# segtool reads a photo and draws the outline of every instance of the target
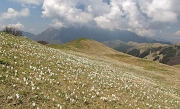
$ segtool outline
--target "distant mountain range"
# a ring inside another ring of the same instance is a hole
[[[129,31],[123,30],[121,30],[117,29],[112,31],[95,27],[88,27],[82,26],[84,27],[72,27],[56,29],[52,27],[49,28],[40,34],[39,34],[31,39],[38,41],[41,40],[47,41],[49,43],[65,43],[69,42],[78,38],[87,38],[95,40],[99,42],[102,42],[114,40],[120,40],[124,42],[128,42],[130,41],[140,43],[156,43],[171,44],[168,42],[166,42],[154,40],[147,37],[143,37],[138,35],[135,33]]]
[[[79,38],[86,38],[95,40],[104,44],[118,51],[126,53],[137,57],[142,58],[148,59],[153,61],[157,61],[165,64],[172,65],[180,64],[179,60],[180,54],[179,46],[172,45],[170,44],[172,43],[168,42],[159,41],[145,37],[140,36],[132,32],[128,31],[124,31],[116,29],[117,30],[112,31],[99,28],[85,27],[72,27],[56,29],[57,28],[50,27],[40,34],[36,35],[27,32],[23,32],[23,35],[27,36],[27,37],[36,41],[47,41],[48,43],[63,44],[70,42]]]
[[[23,30],[23,36],[25,36],[31,39],[35,37],[35,35],[29,32],[24,32]]]

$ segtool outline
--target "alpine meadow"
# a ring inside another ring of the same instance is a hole
[[[15,108],[21,108],[25,109],[29,108],[38,109],[44,108],[61,109],[125,109],[178,109],[180,106],[180,66],[170,66],[148,60],[142,59],[125,54],[112,49],[100,43],[90,39],[83,38],[74,40],[63,45],[53,44],[43,45],[24,37],[14,36],[4,32],[0,32],[0,104],[0,108],[4,109]]]
[[[180,109],[180,0],[0,0],[0,109]]]

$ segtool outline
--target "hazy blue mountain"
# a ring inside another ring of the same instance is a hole
[[[32,38],[36,36],[35,35],[29,32],[24,32],[23,30],[23,36],[25,36],[31,39],[34,39]]]
[[[135,33],[129,31],[116,29],[112,31],[104,29],[92,27],[88,27],[82,26],[84,27],[70,27],[66,28],[56,29],[52,27],[49,28],[40,34],[35,37],[34,39],[37,40],[44,40],[48,42],[57,41],[61,41],[62,43],[66,43],[76,39],[79,38],[87,38],[95,40],[101,42],[112,40],[120,40],[124,42],[128,42],[130,41],[140,43],[167,43],[165,42],[157,41],[149,38],[140,36]]]
[[[60,34],[60,30],[58,29],[53,28],[55,27],[50,27],[44,31],[40,34],[39,34],[35,37],[32,39],[38,41],[43,41],[41,40],[46,41],[49,43],[63,43],[61,41],[57,39],[55,40],[56,37]]]

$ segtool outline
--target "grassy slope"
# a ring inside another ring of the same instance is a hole
[[[144,60],[139,60],[130,56],[114,51],[105,52],[104,50],[111,50],[104,46],[96,47],[100,45],[96,42],[86,40],[85,43],[80,42],[85,40],[75,41],[75,47],[67,45],[68,46],[59,47],[62,49],[55,49],[44,46],[27,39],[4,34],[0,33],[0,38],[0,107],[5,108],[35,108],[39,107],[50,108],[56,108],[60,107],[69,109],[74,108],[101,108],[99,109],[106,108],[108,109],[113,108],[147,108],[178,108],[180,105],[178,101],[180,101],[180,84],[178,68],[170,67],[159,64],[156,64],[157,66],[164,67],[164,70],[155,69],[155,71],[147,70],[143,66],[139,67],[139,64],[128,64],[127,60],[131,62],[135,60],[139,62],[144,62]],[[100,52],[96,53],[97,48],[100,49],[104,49]],[[78,46],[80,44],[84,44],[84,46]],[[115,58],[123,59],[119,61]],[[94,46],[86,45],[87,43]],[[73,41],[70,45],[74,45]],[[152,63],[148,61],[146,64]],[[90,46],[87,49],[86,46]],[[173,77],[170,79],[170,75]],[[123,60],[127,61],[122,62]]]
[[[128,42],[123,42],[119,40],[114,40],[116,41],[110,41],[104,42],[104,44],[109,46],[113,48],[117,48],[118,46],[120,47],[122,46],[119,46],[121,43],[122,43],[128,46],[133,46],[128,49],[125,51],[129,51],[133,49],[139,49],[141,52],[148,49],[149,48],[156,47],[160,47],[160,46],[164,47],[165,46],[169,46],[167,44],[153,43],[144,43],[130,42],[132,41]]]
[[[129,54],[128,52],[132,50],[137,49],[140,51],[140,55],[137,57],[141,57],[142,59],[142,56],[146,59],[153,61],[155,58],[157,62],[163,63],[169,65],[174,65],[179,64],[180,60],[179,62],[180,56],[178,55],[180,51],[179,51],[177,47],[175,47],[175,45],[171,45],[156,43],[141,43],[131,42],[127,42],[127,43],[116,40],[117,41],[111,41],[105,42],[103,43],[119,51],[128,53]],[[166,53],[159,55],[160,52],[164,51],[165,49]],[[151,50],[150,55],[148,52],[149,48]],[[170,55],[175,51],[176,53],[174,55]],[[173,47],[173,49],[169,49],[172,47]],[[135,56],[135,52],[134,50],[134,54]],[[166,51],[170,50],[169,51],[169,52]],[[132,54],[132,53],[133,52],[129,53]],[[147,53],[149,54],[145,55]],[[124,45],[121,44],[123,43]],[[177,45],[179,44],[175,44]],[[128,47],[129,45],[129,49]],[[144,54],[144,57],[143,55]],[[172,56],[174,57],[171,57]]]
[[[175,65],[175,67],[180,68],[180,65]]]
[[[160,47],[160,46],[164,47],[165,46],[169,46],[167,44],[155,43],[141,43],[131,42],[126,43],[129,45],[134,46],[134,48],[136,48],[142,51],[147,50],[149,48]]]
[[[108,47],[107,47],[104,45],[96,41],[89,39],[84,38],[80,38],[78,39],[73,41],[65,44],[61,47],[64,47],[67,51],[67,49],[75,51],[87,53],[99,55],[102,54],[106,54],[108,53],[113,54],[118,52],[114,50]]]
[[[73,51],[75,50],[84,54],[86,54],[86,56],[89,56],[90,53],[95,59],[95,57],[102,60],[105,60],[111,63],[119,64],[119,62],[123,62],[126,63],[129,68],[133,67],[133,66],[137,67],[138,65],[138,69],[142,69],[151,72],[149,72],[145,74],[144,72],[144,71],[139,73],[139,71],[133,73],[135,73],[140,75],[144,74],[143,76],[150,77],[155,77],[151,79],[162,78],[158,80],[162,81],[162,82],[167,85],[168,83],[170,86],[172,85],[174,81],[179,81],[179,78],[176,78],[180,76],[180,73],[178,68],[173,67],[148,60],[138,58],[122,53],[116,51],[100,43],[93,40],[87,39],[78,39],[64,45],[63,44],[63,49],[67,50],[71,50]],[[61,50],[62,48],[62,47],[60,48]],[[158,74],[155,73],[158,72]],[[174,78],[174,80],[171,79]],[[176,86],[177,85],[173,86],[176,87]],[[122,66],[121,64],[120,66]],[[174,73],[171,73],[172,72]]]

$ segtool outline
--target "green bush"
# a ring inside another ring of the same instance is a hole
[[[119,46],[115,47],[114,49],[118,51],[126,53],[128,49],[132,47],[132,46],[127,45],[122,43],[120,43]]]
[[[161,54],[165,55],[169,53],[173,53],[172,52],[174,53],[175,51],[176,50],[172,48],[174,47],[166,47],[168,48],[164,48],[159,54],[160,56]]]
[[[138,49],[134,49],[128,52],[127,53],[127,54],[138,57],[140,53],[140,50]]]
[[[139,57],[142,58],[143,58],[150,54],[150,49],[147,49],[147,50],[140,54]]]
[[[161,46],[159,47],[157,47],[151,48],[151,52],[156,52],[161,50],[162,49],[164,48]]]
[[[1,60],[0,59],[0,64],[5,65],[9,65],[9,62]]]
[[[154,61],[156,61],[161,57],[157,56],[152,60]]]
[[[15,36],[23,36],[22,31],[12,27],[8,27],[6,26],[3,30],[3,32],[14,35]]]

